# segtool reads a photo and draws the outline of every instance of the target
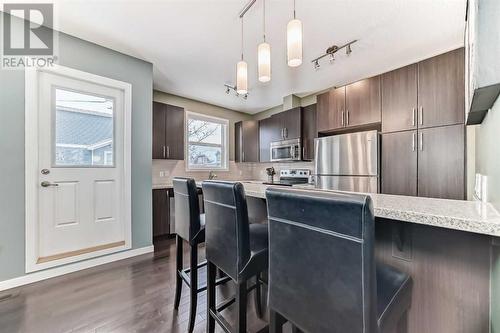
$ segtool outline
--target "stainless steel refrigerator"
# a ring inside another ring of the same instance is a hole
[[[379,136],[377,130],[319,138],[315,139],[315,179],[316,187],[322,189],[329,189],[360,192],[375,193],[379,192]]]

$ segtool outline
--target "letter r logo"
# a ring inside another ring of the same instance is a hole
[[[3,5],[3,11],[9,15],[4,15],[3,26],[3,39],[4,55],[21,56],[33,56],[52,55],[54,50],[53,25],[53,4],[45,3],[18,4],[11,3]],[[11,15],[22,18],[23,19],[13,18]]]

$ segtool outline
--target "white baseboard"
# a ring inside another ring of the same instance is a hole
[[[27,274],[16,278],[0,281],[0,291],[2,291],[13,288],[29,284],[51,278],[97,266],[121,260],[132,257],[150,253],[154,251],[153,245],[145,247],[124,251],[75,263],[68,264],[63,266],[47,269],[45,270]]]

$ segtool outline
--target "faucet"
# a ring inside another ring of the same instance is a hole
[[[217,179],[217,175],[212,171],[209,171],[208,179],[211,180],[215,179],[216,177]]]

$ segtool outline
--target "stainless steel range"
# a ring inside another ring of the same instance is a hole
[[[307,184],[311,175],[311,171],[307,169],[285,169],[280,171],[280,177],[278,182],[269,183],[269,182],[263,183],[269,185],[277,185],[290,186],[300,184]]]

